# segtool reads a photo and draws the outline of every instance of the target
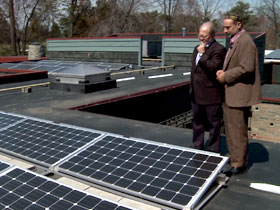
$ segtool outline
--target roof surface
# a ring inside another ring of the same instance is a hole
[[[280,85],[276,85],[266,84],[262,86],[262,92],[263,100],[267,102],[273,102],[280,103]]]
[[[187,71],[184,69],[169,69],[164,71],[156,70],[147,71],[145,74],[133,73],[117,75],[113,75],[111,79],[121,79],[134,77],[134,79],[117,82],[117,88],[105,90],[88,94],[83,94],[53,90],[43,86],[32,88],[32,93],[22,93],[21,90],[16,90],[0,92],[0,110],[2,111],[36,117],[60,123],[64,123],[118,134],[126,136],[139,138],[181,146],[189,147],[192,142],[192,130],[171,127],[145,122],[79,111],[69,109],[71,108],[107,100],[132,96],[141,93],[146,94],[179,85],[188,84],[190,79],[189,75],[182,75]],[[232,176],[226,188],[222,188],[202,209],[207,210],[226,210],[247,209],[245,210],[279,209],[280,201],[280,195],[256,190],[250,187],[250,183],[268,183],[280,186],[279,172],[280,144],[256,140],[250,140],[249,145],[249,172],[238,176]],[[0,85],[0,89],[3,89],[37,83],[47,82],[48,78],[44,80],[36,80],[25,82]],[[227,155],[227,150],[224,136],[222,139],[222,155]],[[168,75],[172,74],[171,76],[149,79],[148,76],[163,75]],[[264,89],[263,94],[268,96],[271,90]]]
[[[277,49],[275,50],[270,53],[266,55],[265,54],[265,59],[280,59],[280,49]]]

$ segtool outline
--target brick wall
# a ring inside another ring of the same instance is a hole
[[[261,103],[261,104],[256,105],[252,106],[252,117],[250,118],[249,125],[251,129],[249,131],[249,137],[267,141],[280,142],[280,104]]]

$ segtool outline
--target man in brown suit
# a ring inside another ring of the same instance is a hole
[[[226,172],[229,174],[239,174],[247,170],[248,160],[248,118],[250,114],[251,105],[253,105],[261,102],[261,92],[260,77],[258,63],[258,51],[252,39],[242,27],[242,21],[239,16],[235,15],[225,16],[224,23],[224,31],[230,38],[230,47],[228,50],[222,70],[217,71],[217,79],[225,85],[225,102],[224,107],[225,125],[227,144],[229,151],[231,163],[231,168]]]
[[[223,87],[216,79],[216,71],[222,68],[226,51],[225,47],[223,46],[214,39],[215,33],[214,25],[210,22],[202,24],[199,31],[199,36],[200,44],[194,48],[193,56],[190,91],[193,114],[193,148],[198,149],[204,149],[204,138],[207,122],[209,126],[209,138],[207,150],[210,151],[219,153],[220,149],[220,135],[222,116]]]

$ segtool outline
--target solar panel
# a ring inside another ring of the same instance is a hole
[[[117,63],[108,63],[100,62],[72,61],[68,61],[48,60],[42,60],[34,62],[30,61],[26,61],[15,64],[13,63],[4,63],[0,64],[0,68],[20,69],[33,70],[39,70],[54,71],[58,69],[56,68],[66,68],[73,67],[79,64],[89,64],[103,68],[111,70],[118,70],[125,69],[129,67],[129,64]]]
[[[39,63],[39,61],[22,61],[24,62],[20,62],[20,64],[28,64],[35,65]]]
[[[93,209],[100,210],[110,209],[115,210],[128,210],[133,208],[114,202],[105,199],[98,196],[87,193],[59,183],[53,180],[19,168],[15,168],[0,176],[0,209],[27,210],[43,210],[45,209],[56,210],[64,209],[79,210]]]
[[[12,165],[1,160],[0,163],[0,174],[4,172],[6,170],[7,170],[12,167]]]
[[[38,64],[43,65],[59,65],[60,62],[55,60],[42,60],[38,62]]]
[[[102,132],[77,128],[73,126],[61,125],[50,122],[31,119],[27,119],[11,126],[7,129],[0,130],[0,150],[15,156],[20,157],[39,164],[48,167],[80,149],[87,144],[102,135]]]
[[[32,69],[33,70],[40,70],[49,71],[49,72],[57,70],[61,68],[61,66],[53,65],[41,65]]]
[[[25,70],[29,70],[35,67],[35,65],[33,64],[19,64],[17,65],[12,67],[12,69],[18,69]]]
[[[119,191],[160,203],[169,206],[182,209],[191,208],[196,205],[199,200],[209,187],[226,162],[228,158],[217,155],[214,153],[206,152],[185,148],[128,138],[111,135],[109,135],[98,140],[88,147],[62,163],[58,167],[59,172],[80,178],[93,183]]]
[[[13,63],[1,63],[0,65],[0,69],[7,69],[14,66],[16,65]]]
[[[75,61],[67,60],[60,60],[59,62],[63,65],[68,64],[72,64],[77,65],[83,62],[79,61]]]
[[[17,116],[4,113],[5,112],[0,112],[0,130],[7,127],[8,126],[12,125],[22,120],[24,120],[24,118],[22,117]]]

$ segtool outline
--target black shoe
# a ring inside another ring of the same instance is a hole
[[[229,176],[230,176],[234,174],[234,175],[241,174],[247,171],[247,166],[242,166],[244,167],[232,167],[229,169],[223,172],[224,173]]]

